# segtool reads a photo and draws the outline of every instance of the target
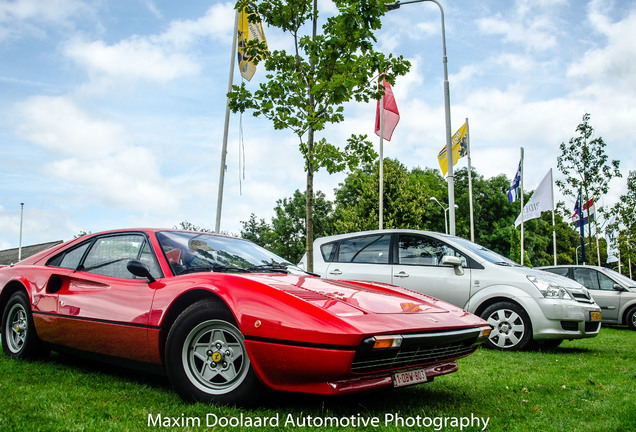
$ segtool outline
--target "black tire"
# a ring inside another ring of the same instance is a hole
[[[37,335],[32,316],[29,299],[27,295],[24,291],[18,291],[10,296],[2,315],[2,332],[1,340],[4,353],[8,356],[15,359],[36,359],[44,357],[49,351],[43,347]]]
[[[223,305],[207,300],[202,300],[190,306],[180,314],[170,329],[167,339],[165,353],[166,371],[173,386],[182,399],[189,401],[211,402],[227,404],[250,405],[259,399],[263,388],[253,369],[243,341],[244,339],[232,315]]]
[[[532,339],[532,328],[530,318],[523,308],[516,304],[511,302],[499,302],[489,306],[481,313],[481,317],[489,323],[493,328],[489,337],[484,345],[488,348],[505,351],[514,351],[524,349]]]
[[[636,331],[636,307],[632,307],[625,315],[625,324],[632,330]]]

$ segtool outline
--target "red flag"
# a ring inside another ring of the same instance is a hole
[[[383,107],[384,111],[383,116],[384,123],[383,128],[383,138],[390,141],[392,134],[400,119],[399,113],[390,83],[383,80],[383,84],[385,88],[385,92],[383,98]],[[378,100],[376,110],[375,131],[376,135],[380,136],[380,100]]]

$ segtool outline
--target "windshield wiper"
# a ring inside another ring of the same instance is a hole
[[[253,266],[244,270],[251,272],[261,272],[259,271],[273,272],[277,273],[278,272],[289,273],[288,267],[293,264],[289,263],[272,263],[266,264]]]
[[[496,265],[507,266],[511,266],[513,265],[509,263],[504,261],[499,261],[501,262],[495,262]]]
[[[209,267],[205,266],[200,266],[190,267],[183,270],[178,274],[183,274],[201,272],[245,272],[249,271],[249,270],[238,267],[233,266],[229,266],[215,263]]]

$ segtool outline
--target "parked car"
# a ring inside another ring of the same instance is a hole
[[[471,354],[487,337],[491,329],[485,321],[454,306],[420,294],[382,284],[329,281],[308,274],[279,257],[246,240],[206,233],[170,230],[138,229],[104,232],[80,237],[0,270],[0,309],[2,313],[2,343],[4,354],[16,359],[40,357],[50,349],[66,352],[97,354],[110,359],[122,359],[145,368],[153,365],[166,372],[178,394],[185,399],[231,403],[252,402],[264,387],[269,389],[331,395],[420,383],[457,370],[457,359]]]
[[[626,325],[632,330],[636,330],[636,281],[629,278],[611,269],[597,266],[577,265],[560,265],[556,266],[538,267],[538,268],[576,280],[590,290],[592,296],[601,309],[602,321],[608,323]]]
[[[413,230],[392,229],[352,233],[320,238],[314,241],[314,264],[313,271],[326,278],[334,279],[374,281],[393,284],[443,300],[480,316],[489,322],[493,328],[486,346],[502,350],[517,350],[526,347],[531,341],[550,346],[557,346],[564,340],[595,337],[600,331],[600,310],[585,287],[570,279],[521,266],[498,254],[468,240],[439,233]],[[306,268],[306,255],[298,265],[302,268]]]

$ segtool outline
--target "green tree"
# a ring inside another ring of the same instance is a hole
[[[630,171],[627,180],[627,192],[620,197],[619,202],[613,207],[613,214],[617,215],[617,220],[612,226],[608,226],[608,230],[614,230],[618,231],[621,224],[624,228],[619,233],[619,248],[623,262],[629,263],[631,261],[636,262],[636,171]]]
[[[571,197],[575,200],[581,190],[584,202],[593,198],[597,200],[609,191],[609,184],[612,178],[622,176],[619,170],[619,160],[608,161],[608,157],[605,152],[606,145],[602,137],[593,138],[594,130],[589,122],[591,114],[585,113],[581,122],[576,129],[579,135],[570,139],[568,144],[560,143],[561,154],[557,159],[557,167],[566,178],[555,182],[565,196]],[[590,228],[587,243],[592,244]],[[602,208],[597,211],[602,212]]]
[[[267,224],[264,219],[257,220],[256,216],[252,214],[249,220],[241,223],[243,227],[241,231],[241,237],[247,239],[268,249],[293,263],[297,263],[305,252],[305,195],[297,189],[291,198],[285,198],[278,200],[275,209],[275,215],[272,219],[271,224]],[[315,201],[315,236],[323,236],[335,234],[334,226],[333,203],[329,201],[321,191],[317,191]]]
[[[435,174],[430,170],[423,170],[419,169],[409,172],[406,166],[396,160],[384,159],[384,182],[385,186],[383,191],[384,209],[384,228],[432,229],[430,220],[439,220],[437,204],[430,201],[433,192],[441,189],[441,176]],[[379,175],[379,163],[372,163],[364,166],[352,172],[345,180],[336,191],[335,228],[337,232],[341,233],[374,229],[378,229],[379,199],[378,195]],[[442,226],[444,216],[441,212]],[[429,182],[434,183],[432,188]]]
[[[253,41],[247,42],[246,53],[256,61],[264,59],[267,80],[255,91],[249,91],[244,83],[228,94],[233,112],[252,110],[255,116],[263,116],[272,121],[275,129],[289,129],[298,137],[300,150],[304,158],[306,175],[306,243],[308,271],[313,269],[314,210],[313,174],[322,167],[331,173],[353,168],[361,162],[368,163],[377,157],[365,135],[352,135],[342,150],[325,139],[316,139],[316,132],[322,131],[327,124],[344,121],[343,104],[353,100],[360,102],[381,98],[372,76],[384,71],[390,83],[408,71],[409,63],[401,57],[386,56],[374,50],[374,32],[381,28],[381,19],[390,0],[334,0],[338,14],[325,18],[321,34],[317,33],[319,14],[317,0],[266,0],[262,1],[238,0],[236,8],[246,8],[252,21],[262,20],[270,26],[277,27],[292,37],[294,47],[292,54],[280,49],[269,53],[264,44]]]
[[[174,229],[178,229],[183,230],[190,231],[205,232],[211,233],[215,232],[211,229],[206,228],[198,226],[186,220],[181,222],[176,226],[174,226]]]

